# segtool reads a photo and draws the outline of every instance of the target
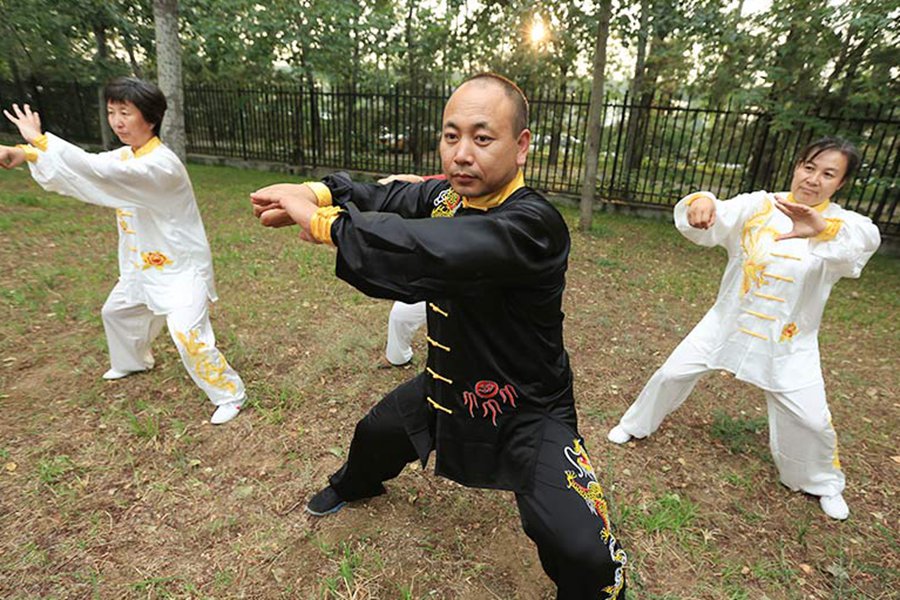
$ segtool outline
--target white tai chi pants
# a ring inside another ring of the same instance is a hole
[[[139,371],[151,368],[154,362],[150,349],[153,340],[160,332],[165,322],[182,359],[183,364],[195,383],[205,392],[214,405],[243,400],[245,393],[244,384],[239,376],[230,366],[215,344],[215,337],[210,323],[206,287],[201,280],[194,285],[190,304],[176,308],[164,315],[154,314],[145,303],[136,303],[128,299],[121,282],[115,286],[103,306],[101,313],[109,349],[112,369],[124,372]]]
[[[385,355],[389,362],[395,365],[402,365],[410,361],[413,355],[411,341],[414,334],[426,321],[426,306],[424,301],[413,304],[408,304],[398,301],[393,304],[389,318]]]
[[[800,389],[784,392],[763,390],[767,401],[770,449],[782,482],[793,491],[800,490],[816,496],[829,496],[841,493],[846,485],[838,456],[837,439],[826,400],[824,384],[820,383]],[[621,418],[619,425],[630,435],[640,438],[648,436],[656,431],[666,416],[677,409],[686,399],[701,376],[712,370],[707,366],[704,355],[686,338],[673,352],[659,370],[654,373],[636,400]]]

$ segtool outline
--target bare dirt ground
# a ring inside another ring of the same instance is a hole
[[[333,250],[302,245],[291,231],[264,231],[250,217],[246,194],[282,176],[211,167],[191,168],[214,256],[221,299],[212,312],[220,347],[248,384],[250,405],[235,421],[218,428],[207,423],[212,407],[188,379],[165,332],[155,343],[156,368],[112,383],[100,380],[108,361],[99,310],[115,279],[115,224],[112,212],[41,192],[24,172],[0,173],[0,308],[0,598],[332,598],[549,599],[555,594],[522,530],[512,494],[466,489],[412,466],[389,484],[389,493],[321,520],[304,514],[305,502],[341,463],[357,420],[387,391],[413,374],[415,369],[377,370],[390,303],[366,298],[333,276]],[[722,373],[707,376],[682,408],[650,439],[614,448],[604,436],[662,361],[714,301],[725,254],[692,246],[666,224],[599,214],[591,235],[574,234],[566,310],[566,341],[573,362],[582,434],[611,501],[618,534],[629,554],[630,599],[897,599],[900,559],[897,500],[900,467],[897,322],[900,262],[877,255],[859,280],[840,282],[826,311],[821,337],[823,368],[847,478],[851,519],[840,524],[823,516],[815,499],[780,486],[768,449],[763,393]],[[419,366],[426,350],[421,336],[415,346]]]

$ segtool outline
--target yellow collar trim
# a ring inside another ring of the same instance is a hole
[[[145,144],[139,148],[133,151],[134,157],[137,158],[148,154],[154,150],[162,144],[161,140],[156,135],[149,140]]]
[[[523,173],[520,169],[515,178],[500,190],[494,193],[474,198],[463,197],[462,202],[464,208],[473,208],[485,211],[500,205],[511,195],[520,188],[525,186]]]
[[[826,199],[818,204],[812,207],[813,208],[820,213],[827,209],[830,204],[830,199]],[[793,203],[797,203],[792,193],[787,194],[787,201]]]

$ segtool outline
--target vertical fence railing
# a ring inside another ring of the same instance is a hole
[[[874,219],[886,235],[900,236],[898,170],[900,166],[900,119],[894,106],[834,114],[772,115],[748,108],[699,106],[689,100],[606,96],[601,115],[601,138],[596,191],[600,201],[665,208],[695,189],[708,189],[723,198],[758,189],[783,190],[789,186],[793,158],[802,146],[821,135],[842,135],[859,146],[863,159],[857,178],[841,194],[841,203]],[[451,89],[442,87],[392,88],[370,91],[283,85],[264,89],[195,85],[185,88],[185,111],[189,153],[386,174],[404,172],[427,174],[440,172],[439,143],[441,113]],[[588,93],[535,92],[531,99],[531,148],[525,172],[528,184],[542,191],[579,194],[587,144]],[[18,82],[0,82],[0,106],[26,102],[41,109],[45,128],[77,141],[100,144],[97,90],[95,84]],[[0,131],[14,135],[13,125],[0,118]]]

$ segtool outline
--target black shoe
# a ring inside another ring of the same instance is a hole
[[[345,506],[346,502],[340,498],[336,491],[329,485],[317,493],[311,498],[306,507],[306,512],[315,516],[323,516],[335,513]]]

